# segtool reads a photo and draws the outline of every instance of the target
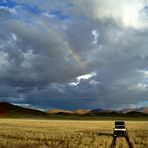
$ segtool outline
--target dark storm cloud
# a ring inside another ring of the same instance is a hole
[[[17,1],[13,8],[6,7],[0,9],[0,96],[0,100],[25,104],[29,104],[43,108],[66,108],[70,109],[83,108],[112,108],[135,105],[136,106],[139,102],[147,100],[148,78],[148,47],[147,43],[148,37],[148,29],[146,26],[148,20],[139,18],[139,12],[144,11],[140,16],[146,16],[146,12],[143,5],[143,2],[135,0],[130,3],[126,1],[120,4],[115,0],[111,0],[111,5],[106,5],[106,3],[99,0],[87,1],[60,1],[56,0],[53,2],[49,1],[44,3],[39,1]],[[124,13],[129,8],[128,4],[133,8],[132,18]],[[112,8],[122,8],[119,14]]]
[[[1,35],[0,43],[1,41],[0,50],[1,54],[0,55],[0,72],[1,70],[0,76],[1,86],[6,85],[15,87],[20,87],[27,91],[23,93],[28,93],[28,89],[25,87],[32,87],[37,86],[35,87],[43,86],[47,86],[51,83],[56,82],[60,82],[62,83],[72,78],[72,79],[82,74],[82,69],[77,60],[73,57],[72,52],[64,41],[64,37],[60,37],[57,31],[53,29],[54,28],[50,25],[45,24],[48,23],[38,17],[37,26],[35,23],[31,25],[26,22],[21,21],[17,20],[13,17],[10,19],[4,17],[0,17],[4,19],[1,23],[0,31]],[[9,14],[9,10],[4,10],[5,13],[0,13],[3,15]],[[10,98],[12,95],[12,93],[7,93],[10,94]]]
[[[78,76],[81,71],[81,69],[75,60],[72,56],[67,46],[64,42],[64,40],[61,40],[56,33],[50,27],[40,23],[40,28],[33,25],[34,26],[29,25],[24,22],[22,22],[15,20],[11,20],[4,23],[6,27],[0,28],[6,31],[7,29],[7,35],[6,33],[7,40],[1,44],[1,52],[7,56],[3,57],[7,65],[7,70],[9,77],[6,78],[9,82],[12,81],[12,84],[17,85],[27,83],[31,86],[33,82],[40,83],[47,83],[63,81],[69,80],[69,78]],[[13,73],[17,73],[17,75],[12,75]]]

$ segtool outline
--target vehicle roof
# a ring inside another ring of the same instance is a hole
[[[123,121],[115,121],[115,125],[125,125],[125,122]]]

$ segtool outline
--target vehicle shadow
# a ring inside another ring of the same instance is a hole
[[[126,138],[126,141],[129,147],[129,148],[133,148],[133,146],[131,142],[130,141],[128,136],[124,137]]]
[[[116,144],[116,137],[113,137],[113,138],[110,148],[115,148]]]
[[[115,148],[116,144],[116,139],[119,137],[114,137],[113,134],[109,133],[102,133],[104,132],[101,133],[99,132],[95,134],[98,136],[109,136],[113,137],[110,147],[111,148]],[[131,142],[130,141],[129,137],[127,135],[125,138],[129,148],[134,148]]]
[[[100,133],[100,132],[95,134],[98,136],[113,136],[113,134],[111,133],[102,133],[104,132]]]
[[[116,144],[116,138],[118,137],[114,137],[112,133],[102,133],[104,132],[100,133],[100,132],[95,134],[98,136],[109,136],[113,137],[110,147],[111,148],[115,148]]]

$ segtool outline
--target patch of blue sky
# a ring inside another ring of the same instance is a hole
[[[35,14],[35,15],[39,15],[44,13],[44,10],[43,10],[38,7],[34,5],[30,5],[26,3],[19,3],[19,4],[12,0],[0,0],[0,6],[10,8],[16,8],[14,9],[18,12],[18,16],[16,16],[19,20],[19,18],[21,19],[25,19],[25,15],[24,17],[23,14],[26,10],[26,12],[30,13],[28,12]],[[58,19],[62,21],[62,20],[66,20],[69,19],[69,16],[64,14],[62,10],[58,9],[54,10],[49,11],[49,15],[51,15]],[[67,7],[72,7],[72,5],[68,3],[66,6]],[[24,11],[24,12],[22,12],[20,11]],[[29,18],[27,19],[26,17],[27,21]]]
[[[33,19],[33,15],[38,15],[42,14],[42,11],[37,7],[31,5],[23,4],[16,4],[14,8],[17,13],[13,14],[12,14],[14,19],[16,19],[20,21],[24,22],[28,24],[32,24],[34,20]]]
[[[20,7],[18,7],[15,9],[17,12],[18,13],[14,16],[12,17],[15,19],[19,21],[24,22],[28,24],[32,25],[34,20],[30,12],[24,8]]]
[[[10,0],[0,0],[0,6],[9,8],[13,8],[17,6],[21,7],[23,10],[30,11],[37,14],[38,13],[42,12],[41,11],[39,8],[32,5],[24,4],[26,3],[18,4],[14,1]]]
[[[11,8],[15,7],[17,5],[14,1],[8,0],[0,0],[0,6]]]
[[[69,16],[68,15],[64,15],[62,11],[60,10],[53,10],[49,12],[49,14],[55,17],[60,20],[64,20],[69,19]]]
[[[22,4],[20,4],[20,6],[21,6],[23,10],[28,11],[29,11],[35,14],[39,14],[43,12],[37,7],[32,5]]]

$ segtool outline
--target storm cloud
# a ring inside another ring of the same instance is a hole
[[[88,108],[120,108],[133,106],[138,107],[145,102],[147,107],[148,85],[148,24],[148,0],[134,0],[130,2],[126,0],[122,3],[114,0],[104,2],[100,0],[85,0],[69,1],[65,0],[61,2],[57,0],[53,1],[45,1],[41,3],[40,1],[16,1],[4,1],[0,3],[0,101],[6,101],[19,104],[28,104],[42,108],[63,108],[67,109]]]

